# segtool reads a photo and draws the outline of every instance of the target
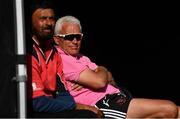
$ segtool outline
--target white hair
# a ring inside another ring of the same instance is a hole
[[[56,22],[54,32],[55,35],[59,34],[62,29],[62,26],[64,22],[69,22],[74,24],[78,24],[80,28],[81,32],[82,30],[82,26],[81,28],[80,20],[73,16],[68,16],[70,15],[59,18]]]

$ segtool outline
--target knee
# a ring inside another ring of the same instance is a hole
[[[170,101],[166,101],[164,105],[162,107],[163,112],[161,113],[162,115],[162,117],[174,118],[178,116],[178,108],[176,104]]]

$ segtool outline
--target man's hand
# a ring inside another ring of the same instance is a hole
[[[108,80],[109,84],[114,85],[112,86],[117,86],[117,85],[113,77],[112,78],[112,73],[108,71]]]
[[[103,113],[101,112],[103,111],[101,111],[97,108],[93,106],[86,105],[77,103],[76,105],[76,109],[83,109],[91,111],[95,113],[96,115],[97,113],[97,117],[101,118],[104,117]]]
[[[72,87],[72,90],[76,91],[80,91],[83,87],[83,86],[77,83],[74,83]]]

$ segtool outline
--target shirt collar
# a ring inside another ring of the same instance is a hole
[[[56,46],[57,51],[61,54],[64,54],[75,58],[78,59],[81,57],[83,56],[81,54],[77,54],[75,57],[71,55],[61,48],[62,47]]]
[[[63,49],[58,46],[56,46],[57,51],[62,54],[71,55],[69,54],[63,50]]]

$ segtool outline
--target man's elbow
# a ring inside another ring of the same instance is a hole
[[[99,79],[99,82],[95,84],[97,85],[94,85],[95,90],[96,89],[100,89],[106,87],[107,83],[108,83],[107,80]]]

